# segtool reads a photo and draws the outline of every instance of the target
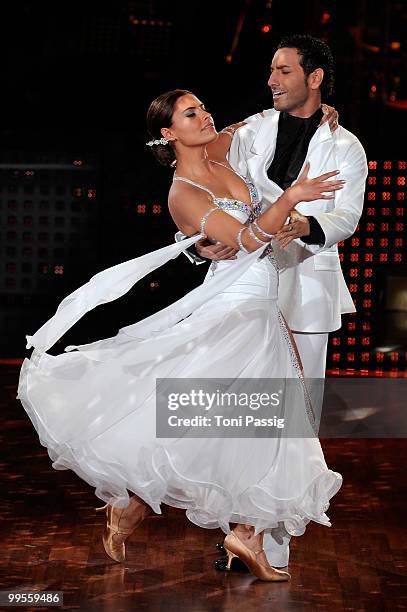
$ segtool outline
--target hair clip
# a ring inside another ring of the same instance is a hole
[[[167,145],[169,141],[166,138],[162,137],[163,138],[159,139],[152,140],[146,143],[147,146],[159,145],[159,144],[163,145]]]

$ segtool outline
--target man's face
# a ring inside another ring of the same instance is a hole
[[[297,49],[293,48],[282,48],[277,50],[273,58],[271,66],[271,72],[268,84],[273,93],[274,107],[277,111],[293,112],[305,105],[309,98],[311,90],[308,86],[303,69],[299,62],[300,56]]]

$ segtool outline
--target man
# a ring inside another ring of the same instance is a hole
[[[327,123],[319,126],[322,114],[321,101],[333,91],[333,59],[329,47],[321,41],[308,35],[292,35],[281,41],[273,58],[268,84],[273,94],[274,108],[248,118],[245,125],[234,133],[228,156],[229,162],[236,171],[245,176],[250,176],[262,196],[263,207],[269,207],[300,174],[306,162],[310,162],[309,176],[313,177],[336,169],[340,170],[340,178],[347,181],[344,188],[335,194],[335,200],[321,200],[298,205],[290,220],[276,236],[283,250],[275,249],[280,265],[279,306],[293,333],[300,355],[306,378],[323,379],[325,374],[328,333],[341,327],[341,314],[356,311],[341,270],[337,244],[354,233],[362,211],[367,168],[366,157],[362,146],[355,136],[340,126],[332,133]],[[271,566],[281,567],[288,564],[290,535],[280,526],[264,537],[264,547]],[[198,255],[211,259],[233,258],[235,252],[227,247],[216,245],[197,247]],[[224,569],[226,565],[222,559],[216,562],[217,569]]]

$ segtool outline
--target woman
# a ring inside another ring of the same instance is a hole
[[[332,171],[314,179],[307,178],[308,168],[268,211],[262,214],[255,187],[236,174],[221,157],[225,149],[203,104],[189,91],[177,90],[159,96],[150,106],[147,117],[148,128],[153,140],[148,143],[159,161],[170,165],[176,158],[177,168],[169,195],[169,210],[177,226],[189,239],[103,271],[62,301],[55,314],[26,344],[35,348],[30,360],[25,360],[20,374],[19,396],[56,468],[73,470],[96,489],[95,494],[106,502],[107,525],[103,539],[106,552],[117,561],[125,560],[125,539],[152,510],[159,514],[161,502],[186,509],[188,518],[200,527],[224,529],[229,562],[237,555],[259,579],[270,581],[288,580],[290,574],[271,568],[262,549],[263,530],[277,528],[281,521],[291,535],[301,535],[310,519],[330,526],[325,510],[341,485],[341,476],[327,468],[314,429],[313,414],[304,385],[295,403],[283,399],[281,409],[287,421],[295,419],[306,433],[302,438],[164,438],[156,438],[155,391],[164,394],[166,379],[301,379],[301,368],[291,338],[277,306],[278,275],[270,241],[298,202],[330,198],[343,184]],[[140,322],[120,330],[116,337],[65,349],[68,353],[52,357],[45,352],[82,316],[97,305],[120,297],[143,276],[196,243],[203,235],[239,250],[237,259],[222,261],[215,271],[210,271],[204,283],[174,304]],[[210,144],[217,160],[210,160],[205,150]],[[238,524],[231,532],[230,522]],[[134,493],[129,502],[128,489]]]

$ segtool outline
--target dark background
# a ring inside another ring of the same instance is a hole
[[[192,2],[182,1],[29,2],[18,0],[0,5],[0,29],[2,92],[0,98],[0,306],[1,357],[24,355],[24,334],[31,334],[54,312],[59,300],[101,269],[173,241],[174,226],[166,210],[166,196],[172,172],[158,166],[146,148],[145,114],[150,101],[161,92],[178,87],[193,90],[212,111],[218,128],[273,105],[267,82],[270,62],[279,38],[288,33],[310,33],[329,42],[336,61],[336,86],[331,101],[340,112],[340,122],[359,137],[370,160],[402,160],[405,149],[406,85],[406,3],[393,0],[344,2],[313,0],[306,2],[250,0]],[[183,256],[145,280],[121,300],[86,316],[62,341],[62,345],[113,335],[119,327],[159,309],[199,283],[207,266],[192,267]],[[404,274],[403,259],[397,272]]]

